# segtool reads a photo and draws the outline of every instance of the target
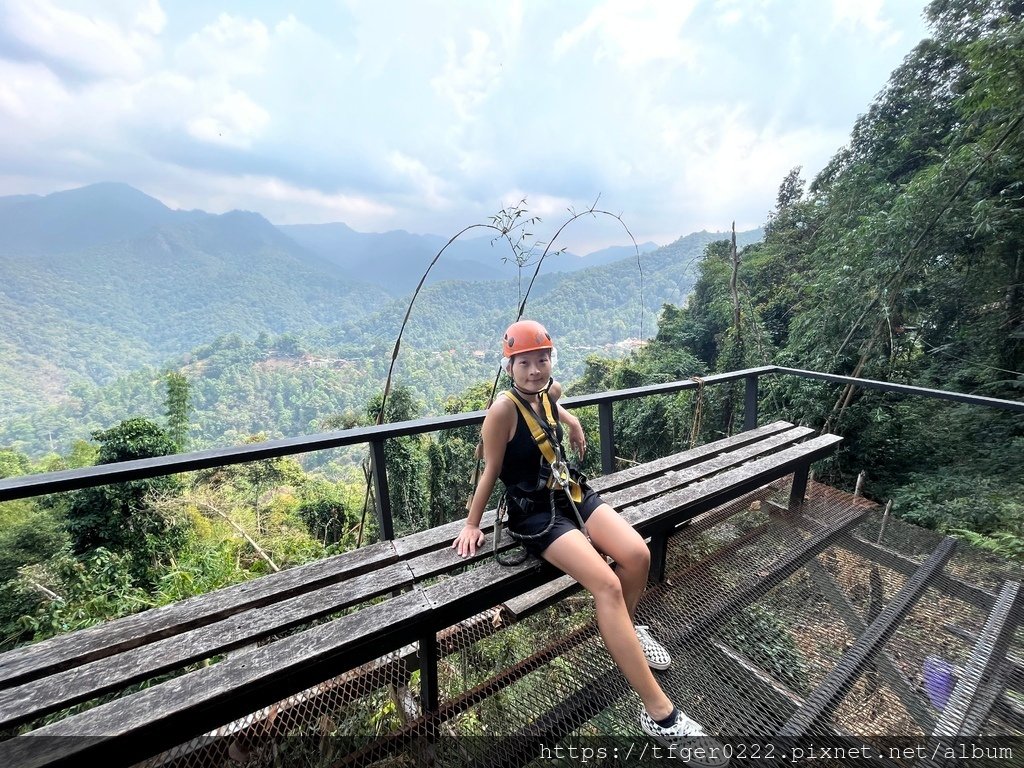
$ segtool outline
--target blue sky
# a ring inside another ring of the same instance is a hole
[[[916,0],[645,0],[571,1],[294,0],[288,3],[245,0],[0,0],[0,194],[45,193],[99,181],[126,181],[174,208],[258,211],[276,224],[343,222],[362,232],[395,229],[449,235],[525,197],[530,212],[544,219],[537,235],[550,237],[569,209],[584,209],[600,195],[600,207],[620,215],[637,239],[664,244],[692,231],[755,227],[764,221],[787,170],[800,164],[809,180],[848,139],[851,127],[927,29]],[[560,243],[582,253],[623,238],[620,226],[606,217],[575,222]]]

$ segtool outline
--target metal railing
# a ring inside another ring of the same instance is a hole
[[[226,448],[214,449],[9,478],[0,480],[0,502],[133,480],[148,478],[360,444],[369,445],[378,526],[383,539],[394,539],[394,529],[384,454],[384,442],[389,439],[477,425],[483,421],[485,410],[267,441]],[[666,383],[565,398],[560,401],[565,408],[598,407],[602,472],[613,472],[615,451],[613,405],[617,402],[738,381],[744,381],[744,431],[757,427],[760,377],[773,374],[794,376],[907,395],[913,395],[1024,413],[1024,401],[1014,401],[778,366],[764,366],[755,368]]]

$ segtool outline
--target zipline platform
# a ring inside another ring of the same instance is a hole
[[[469,563],[449,549],[461,521],[300,567],[0,655],[0,764],[7,766],[77,765],[92,758],[106,765],[181,766],[550,765],[553,758],[576,765],[583,749],[602,750],[603,764],[652,764],[663,758],[638,728],[638,700],[609,658],[595,627],[591,599],[570,581],[534,560],[512,568],[497,564],[487,549]],[[996,756],[992,765],[1013,765],[1024,753],[1020,570],[934,533],[883,518],[875,504],[808,480],[810,464],[834,451],[839,438],[779,422],[592,481],[652,543],[654,582],[641,603],[638,616],[671,651],[675,663],[658,677],[675,702],[727,746],[735,765],[793,764],[797,749],[825,766],[820,749],[866,749],[855,756],[878,765],[943,765],[949,754],[924,748],[969,744]]]

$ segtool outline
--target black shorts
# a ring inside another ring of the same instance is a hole
[[[522,535],[536,535],[543,531],[551,523],[552,513],[549,492],[544,491],[530,495],[525,513],[517,504],[513,497],[508,497],[508,527],[510,531]],[[556,491],[555,519],[551,529],[538,538],[516,539],[531,554],[538,557],[556,539],[569,531],[580,528],[576,515],[562,491]],[[585,523],[594,511],[604,503],[599,494],[588,486],[583,486],[583,500],[576,505],[581,517]]]

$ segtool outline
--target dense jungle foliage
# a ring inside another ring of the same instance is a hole
[[[707,246],[688,301],[663,305],[655,337],[626,357],[590,356],[568,388],[570,394],[668,381],[770,363],[1014,400],[1024,399],[1024,158],[1024,3],[1011,1],[937,0],[927,8],[933,36],[916,46],[854,127],[849,143],[808,185],[795,168],[783,181],[762,242],[738,250],[726,241]],[[366,485],[359,451],[272,461],[0,505],[0,648],[36,640],[353,547],[374,537],[373,514],[365,514]],[[1009,557],[1024,559],[1024,419],[1007,412],[774,376],[761,390],[762,419],[781,417],[843,434],[844,450],[820,470],[829,482],[848,489],[864,470],[869,496],[894,500],[896,514],[915,523],[962,536]],[[185,447],[199,407],[218,399],[194,381],[186,364],[177,375],[152,377],[163,399],[148,410],[152,418],[127,419],[76,442],[72,449],[38,459],[14,449],[0,450],[0,476],[166,454]],[[399,534],[461,517],[470,487],[476,429],[388,441],[387,460]],[[736,430],[743,420],[740,389],[710,388],[705,391],[625,402],[615,410],[617,455],[624,461],[640,461]],[[380,409],[380,395],[364,397],[362,409],[340,409],[331,389],[351,380],[329,366],[321,372],[328,388],[308,391],[299,419],[322,430],[372,423]],[[254,343],[231,339],[196,355],[190,366],[233,360],[239,381],[254,370],[238,362],[261,345],[284,348],[288,340],[263,338]],[[424,397],[402,377],[384,409],[388,422],[423,414]],[[443,409],[454,413],[483,407],[491,390],[487,376],[476,371]],[[267,413],[233,435],[238,440],[261,440]],[[465,360],[454,354],[433,375],[455,377]],[[587,465],[596,462],[596,414],[582,413],[593,445]],[[391,345],[382,345],[371,373],[380,381]],[[540,295],[530,312],[556,328],[562,319],[546,320]]]
[[[762,243],[745,248],[734,262],[727,242],[708,248],[699,279],[685,309],[665,308],[656,340],[630,359],[617,364],[595,361],[583,384],[588,391],[770,363],[1012,400],[1024,397],[1024,93],[1024,4],[1017,2],[936,1],[926,9],[934,35],[916,46],[854,127],[850,142],[806,188],[798,167],[784,178]],[[865,470],[871,496],[894,500],[897,512],[914,523],[953,532],[1017,558],[1024,553],[1024,419],[1013,413],[781,378],[762,393],[762,411],[845,435],[845,449],[825,468],[828,480],[850,488],[857,473]],[[644,459],[668,440],[686,437],[671,416],[688,411],[679,397],[651,413],[644,405],[629,405],[638,415],[647,411],[649,423],[635,429],[634,458]],[[709,391],[702,428],[707,438],[734,428],[737,395]]]

